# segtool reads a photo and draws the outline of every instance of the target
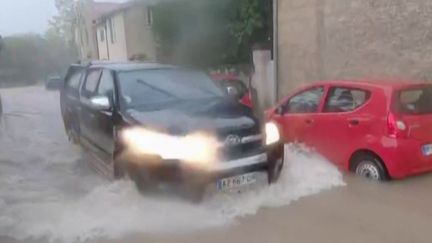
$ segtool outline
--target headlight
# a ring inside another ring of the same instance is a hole
[[[277,126],[274,122],[270,122],[266,123],[265,127],[266,145],[274,144],[280,140],[280,135],[279,130]]]
[[[123,131],[121,135],[123,141],[129,150],[129,151],[139,155],[141,154],[150,155],[157,155],[166,160],[174,159],[195,163],[206,163],[216,161],[218,143],[217,140],[207,135],[198,133],[185,136],[173,136],[153,131],[143,128],[131,128]]]

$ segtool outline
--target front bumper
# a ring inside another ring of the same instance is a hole
[[[178,160],[163,160],[152,156],[151,161],[147,157],[132,167],[137,170],[131,173],[136,173],[145,174],[146,181],[147,180],[160,183],[170,183],[177,184],[181,183],[188,184],[207,184],[223,178],[226,178],[253,172],[270,172],[280,159],[283,159],[283,144],[276,144],[269,147],[264,151],[249,155],[235,160],[219,162],[209,167],[202,167],[190,165]],[[138,177],[143,179],[143,176]]]

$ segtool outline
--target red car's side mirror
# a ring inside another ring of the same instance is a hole
[[[284,110],[282,106],[280,106],[275,109],[275,114],[279,115],[283,115],[284,114]]]

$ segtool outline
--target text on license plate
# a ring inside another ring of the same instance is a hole
[[[432,144],[430,144],[422,146],[422,151],[423,155],[428,156],[432,155]]]
[[[256,182],[257,180],[258,173],[247,173],[249,174],[244,174],[232,177],[222,179],[218,181],[217,182],[217,188],[219,191],[224,190],[226,190],[238,187],[252,184]]]

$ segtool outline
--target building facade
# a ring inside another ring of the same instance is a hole
[[[74,25],[74,30],[75,43],[78,50],[80,60],[82,61],[99,59],[99,57],[96,34],[96,20],[102,15],[109,12],[114,10],[119,7],[119,4],[114,3],[100,2],[96,2],[92,0],[81,0],[76,2],[75,3],[75,17],[76,21]]]
[[[97,41],[99,56],[99,60],[110,60],[123,61],[131,59],[138,56],[142,59],[150,60],[152,61],[156,60],[156,45],[153,37],[152,26],[153,22],[152,9],[144,4],[134,2],[125,5],[122,7],[106,14],[97,19]]]
[[[277,63],[278,97],[284,95],[298,85],[318,80],[339,79],[432,79],[432,1],[426,0],[353,0],[348,1],[340,0],[278,0],[276,4],[277,14],[276,22],[277,32],[276,46],[277,54]]]

